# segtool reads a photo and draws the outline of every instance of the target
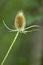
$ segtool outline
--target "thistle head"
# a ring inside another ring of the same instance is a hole
[[[25,17],[23,13],[24,12],[20,12],[16,15],[15,19],[15,23],[14,23],[17,30],[20,32],[24,30],[26,23]]]
[[[26,31],[28,30],[35,27],[36,28],[40,28],[40,26],[38,25],[33,25],[26,28],[25,29],[26,24],[26,20],[24,15],[23,12],[19,12],[16,16],[15,18],[15,22],[14,22],[16,30],[9,28],[4,21],[3,19],[3,22],[4,26],[11,32],[18,32],[16,31],[20,32],[24,32],[22,33],[27,32],[32,32],[30,31]],[[34,30],[38,30],[40,29],[36,29]],[[32,31],[34,31],[33,29]]]

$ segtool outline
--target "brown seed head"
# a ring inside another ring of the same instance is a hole
[[[16,27],[18,31],[23,31],[25,27],[26,23],[25,17],[23,13],[21,12],[20,12],[16,15],[15,20],[15,27]]]

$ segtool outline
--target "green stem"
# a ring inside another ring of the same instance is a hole
[[[19,32],[18,31],[13,41],[6,54],[1,64],[2,65],[4,65],[5,62],[13,46],[18,36]]]

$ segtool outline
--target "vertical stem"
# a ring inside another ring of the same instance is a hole
[[[2,65],[4,65],[5,62],[13,46],[18,36],[19,32],[18,31],[14,39],[7,52],[1,64]]]

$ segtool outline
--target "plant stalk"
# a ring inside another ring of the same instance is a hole
[[[19,33],[18,31],[14,39],[7,52],[1,64],[2,65],[4,65],[5,62],[13,46],[19,34]]]

